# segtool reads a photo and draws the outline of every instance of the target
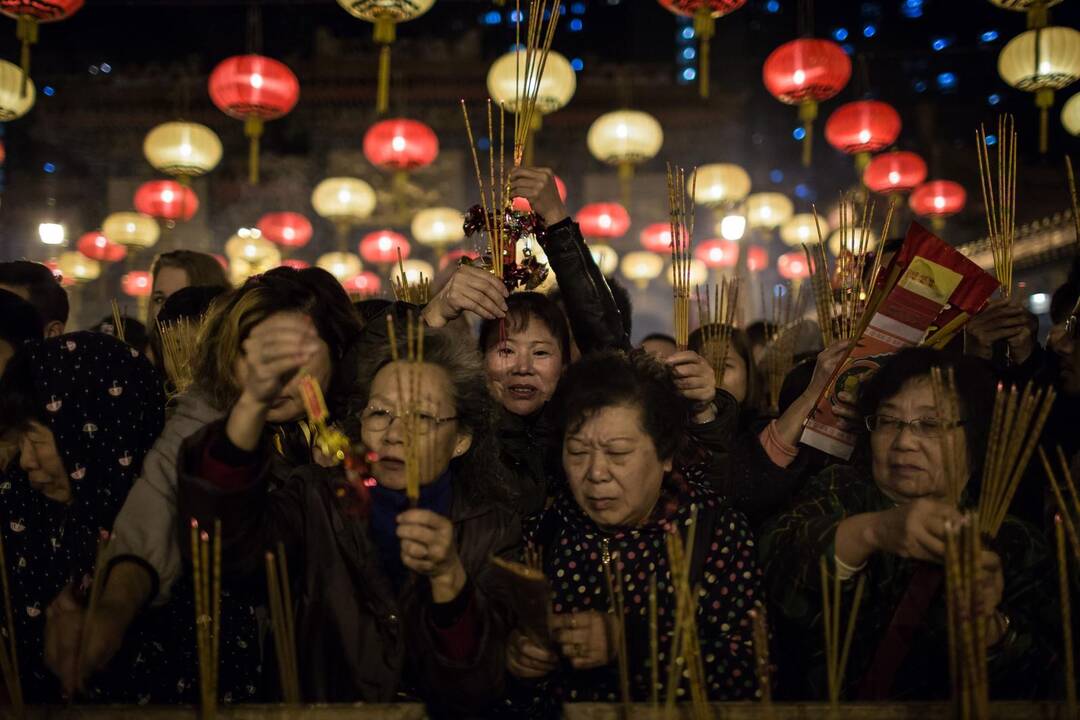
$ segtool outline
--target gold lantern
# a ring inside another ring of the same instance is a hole
[[[438,256],[442,255],[449,246],[460,241],[464,238],[464,216],[457,209],[448,207],[435,207],[421,210],[415,215],[411,223],[411,233],[418,243],[434,248]]]
[[[202,124],[190,122],[175,121],[161,124],[152,129],[145,137],[143,145],[143,152],[150,165],[162,173],[177,178],[183,183],[190,178],[203,175],[216,168],[222,157],[222,143],[214,131]]]
[[[232,261],[239,260],[253,266],[263,266],[269,264],[272,268],[281,263],[280,251],[276,245],[264,237],[257,228],[240,228],[225,244],[225,255]]]
[[[807,213],[794,215],[780,227],[780,237],[784,244],[794,247],[798,247],[802,244],[812,244],[820,241],[814,215]],[[826,236],[830,229],[827,220],[819,216],[818,221],[820,225],[822,236]]]
[[[1048,124],[1048,110],[1053,105],[1054,91],[1068,86],[1080,78],[1080,31],[1065,27],[1045,27],[1026,31],[1011,40],[1001,50],[998,60],[998,71],[1003,80],[1011,86],[1024,91],[1034,93],[1036,104],[1040,111],[1040,126],[1039,145],[1040,153],[1047,152]]]
[[[160,228],[155,219],[148,215],[136,212],[125,211],[111,214],[105,218],[102,224],[102,232],[109,241],[118,244],[123,245],[134,251],[151,247],[156,244],[160,236]]]
[[[696,259],[691,259],[689,265],[689,282],[690,286],[694,286],[702,284],[708,279],[708,268],[702,260]],[[674,265],[669,265],[666,272],[666,278],[669,284],[675,286],[675,280]]]
[[[758,228],[771,231],[791,219],[794,213],[793,203],[783,194],[775,192],[764,192],[748,195],[746,207],[747,226],[753,229]]]
[[[839,257],[842,250],[852,254],[857,253],[862,245],[862,229],[858,227],[850,227],[846,229],[840,228],[833,231],[827,238],[827,245],[829,250],[835,257]],[[878,246],[879,238],[876,232],[869,230],[866,237],[865,251],[870,252]]]
[[[331,252],[322,255],[316,260],[316,265],[328,272],[341,282],[355,276],[363,270],[363,264],[357,255],[346,252]]]
[[[417,284],[420,280],[421,276],[429,281],[434,277],[434,267],[429,263],[423,260],[417,259],[407,259],[402,261],[401,268],[404,270],[407,281],[411,284]]]
[[[376,194],[370,185],[364,181],[353,177],[332,177],[324,180],[317,185],[311,196],[311,202],[317,214],[334,223],[338,230],[338,252],[345,252],[345,239],[349,229],[370,216],[376,207]]]
[[[664,262],[660,255],[649,251],[635,251],[626,254],[621,261],[620,268],[623,275],[640,289],[644,289],[648,286],[649,282],[659,276],[663,270]]]
[[[603,275],[610,276],[617,269],[619,262],[619,257],[617,252],[608,245],[602,244],[592,244],[588,246],[593,258]]]
[[[750,177],[742,167],[728,163],[701,165],[687,181],[687,193],[692,192],[695,203],[712,208],[719,208],[732,206],[744,200],[750,192],[751,186]]]
[[[1061,117],[1062,124],[1069,133],[1074,136],[1080,136],[1080,92],[1070,98],[1064,105],[1062,110]]]
[[[0,59],[0,122],[7,122],[23,116],[31,109],[35,102],[36,96],[33,81],[27,80],[26,93],[22,93],[23,72],[17,65]]]
[[[78,283],[85,283],[97,279],[101,273],[101,264],[97,261],[86,257],[78,252],[69,251],[60,254],[57,260],[57,267],[64,277],[70,278]]]
[[[1003,9],[1027,13],[1027,25],[1029,29],[1045,27],[1048,19],[1047,9],[1062,2],[1064,0],[989,0],[994,5]]]
[[[526,90],[536,90],[536,99],[533,118],[525,148],[525,164],[532,165],[532,135],[541,127],[542,117],[557,111],[569,103],[576,90],[576,74],[569,62],[564,56],[553,50],[549,52],[540,80],[530,79],[530,88],[523,87],[525,79],[522,75],[522,69],[528,65],[525,50],[518,50],[503,55],[493,63],[487,75],[487,86],[490,97],[498,105],[504,106],[508,112],[518,113],[518,99],[527,96]]]
[[[621,194],[624,208],[630,205],[630,185],[636,165],[646,162],[656,156],[663,144],[663,133],[660,123],[648,113],[632,110],[621,110],[603,114],[593,122],[587,134],[587,143],[590,153],[598,160],[618,167]]]

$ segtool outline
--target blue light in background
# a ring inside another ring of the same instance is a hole
[[[682,38],[689,40],[694,38],[694,29],[691,27],[685,27],[681,32]]]
[[[696,49],[692,47],[687,47],[682,52],[682,57],[687,60],[693,60],[696,56]]]
[[[696,77],[696,70],[693,68],[685,68],[681,74],[683,79],[687,81],[693,81]]]
[[[775,184],[781,183],[784,178],[784,173],[779,169],[774,169],[770,171],[769,176],[769,180]]]
[[[515,9],[508,13],[508,22],[513,22],[511,23],[519,22],[523,19],[524,15],[521,11]]]
[[[855,50],[853,45],[849,44],[850,43],[846,43],[841,46],[842,50],[848,55],[854,55]]]
[[[583,22],[580,18],[575,18],[570,21],[569,26],[570,31],[575,32],[581,31],[583,27]]]
[[[927,85],[925,81],[921,80],[916,80],[913,84],[913,88],[916,92],[921,93],[925,92],[927,89]]]
[[[583,60],[580,58],[573,58],[571,61],[571,65],[573,69],[577,72],[581,72],[583,70],[584,66]]]
[[[985,141],[987,146],[991,146],[997,144],[997,139],[996,135],[990,134],[992,135],[987,135]]]
[[[838,42],[842,42],[848,39],[849,33],[846,28],[841,27],[833,30],[832,37]]]
[[[485,137],[480,137],[477,141],[477,149],[482,150],[487,150],[490,146],[490,142],[489,138]]]
[[[585,3],[581,2],[575,2],[570,6],[570,10],[572,14],[579,15],[584,14],[586,10]]]
[[[794,192],[797,197],[801,199],[805,199],[810,196],[812,192],[809,187],[805,184],[799,183],[795,188]]]
[[[47,85],[42,88],[42,93],[46,96],[51,97],[55,95],[55,89],[51,86]]]
[[[951,72],[944,72],[937,75],[937,84],[940,90],[948,90],[955,89],[957,82],[957,78],[955,74]]]
[[[946,38],[939,38],[934,39],[931,44],[933,50],[939,52],[947,48],[950,44],[950,40]]]
[[[43,163],[43,172],[50,174],[55,173],[57,167],[53,163],[49,162]]]
[[[875,36],[877,32],[876,26],[872,24],[865,24],[862,30],[863,35],[867,38],[871,38]]]
[[[806,135],[805,129],[802,127],[798,127],[793,130],[792,135],[795,140],[803,140]]]
[[[765,8],[767,12],[772,13],[778,13],[780,10],[780,3],[776,0],[769,0],[766,4]]]
[[[111,65],[108,63],[101,63],[100,68],[101,72],[105,74],[109,74],[112,69]]]
[[[987,101],[991,106],[997,106],[1001,101],[1001,97],[998,93],[993,93],[988,96]]]
[[[921,17],[923,13],[923,0],[904,0],[901,6],[901,14],[910,19],[916,19]]]
[[[493,10],[484,14],[482,19],[485,25],[496,25],[500,23],[502,19],[501,13],[499,11]]]
[[[995,30],[989,30],[984,32],[980,36],[980,41],[984,43],[990,43],[996,41],[999,37],[999,33]]]

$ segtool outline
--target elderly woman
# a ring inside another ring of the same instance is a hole
[[[503,675],[504,635],[502,615],[488,590],[486,567],[490,556],[513,554],[521,531],[515,515],[499,501],[498,472],[491,436],[493,409],[476,352],[468,340],[438,331],[425,335],[423,363],[392,361],[388,345],[361,359],[355,385],[348,390],[346,425],[358,426],[363,447],[375,454],[369,512],[356,512],[358,502],[341,469],[311,465],[297,469],[271,493],[267,464],[252,452],[241,472],[208,474],[198,458],[204,444],[198,435],[187,442],[179,495],[182,511],[205,524],[222,519],[224,573],[238,577],[261,577],[265,552],[283,544],[288,558],[296,615],[301,691],[305,700],[324,702],[390,702],[404,694],[431,702],[431,712],[460,717],[485,705],[499,689]],[[418,505],[410,507],[405,494],[408,456],[405,417],[414,412],[420,489]],[[205,429],[206,436],[221,431],[221,424]],[[415,382],[401,376],[416,372]]]
[[[551,643],[545,647],[517,632],[510,637],[507,660],[509,671],[518,679],[506,704],[519,714],[547,715],[558,701],[612,701],[620,697],[615,638],[625,630],[629,659],[631,695],[638,701],[650,698],[649,585],[655,576],[658,590],[659,647],[663,660],[658,672],[665,678],[674,629],[674,589],[666,547],[668,533],[693,534],[694,553],[690,563],[690,583],[700,585],[696,613],[704,670],[704,690],[712,699],[750,699],[755,693],[749,613],[760,596],[760,579],[747,520],[709,488],[701,466],[678,468],[674,459],[691,408],[677,390],[671,369],[639,350],[630,356],[616,351],[587,357],[566,370],[561,405],[562,463],[569,483],[549,508],[527,526],[526,539],[542,553],[544,574],[552,581]],[[609,612],[612,601],[605,583],[605,563],[620,582],[627,613],[621,620]],[[680,698],[688,687],[682,678]]]
[[[941,571],[946,524],[960,519],[958,508],[949,505],[942,440],[950,434],[965,455],[963,507],[975,505],[978,491],[967,478],[977,477],[985,451],[996,383],[988,367],[974,358],[957,359],[935,350],[905,349],[888,360],[862,388],[858,402],[868,430],[868,463],[864,466],[832,466],[808,484],[790,511],[777,518],[763,533],[761,548],[777,637],[792,641],[791,660],[806,687],[788,687],[788,693],[824,697],[825,677],[821,622],[820,557],[842,581],[847,604],[858,576],[866,575],[866,593],[857,619],[846,679],[846,695],[871,699],[940,699],[949,695],[946,612]],[[988,541],[982,557],[981,603],[986,619],[991,693],[1005,697],[1037,694],[1053,654],[1047,630],[1057,618],[1052,566],[1038,532],[1009,516],[995,539]],[[932,367],[954,369],[960,410],[960,426],[947,427],[940,417],[930,379]]]

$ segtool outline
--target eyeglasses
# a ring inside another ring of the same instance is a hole
[[[408,413],[397,414],[385,409],[369,407],[361,415],[361,425],[371,431],[380,432],[388,430],[394,421],[404,419]],[[425,435],[435,430],[442,424],[458,419],[457,416],[445,417],[441,418],[422,412],[414,413],[415,430],[418,435]]]
[[[905,428],[909,428],[915,436],[925,438],[934,438],[942,436],[946,431],[964,425],[963,421],[949,423],[937,418],[920,418],[908,421],[886,415],[870,415],[865,418],[865,425],[869,431],[887,434],[899,434]]]

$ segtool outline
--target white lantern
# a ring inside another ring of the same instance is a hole
[[[158,125],[149,132],[144,140],[143,147],[144,155],[152,167],[168,175],[176,177],[196,177],[208,173],[219,164],[223,151],[221,141],[214,131],[208,127],[199,123],[176,121]]]
[[[664,262],[660,255],[649,251],[636,251],[625,254],[619,266],[623,275],[640,289],[646,288],[649,282],[659,276],[663,270]]]
[[[689,285],[694,286],[699,285],[705,282],[708,278],[708,268],[703,261],[696,259],[691,259],[689,266]],[[666,276],[668,283],[674,286],[675,282],[674,269],[674,265],[668,265],[666,272]]]
[[[617,252],[608,245],[600,244],[589,245],[590,253],[603,275],[608,276],[615,272],[618,266],[619,260],[619,256]]]
[[[464,239],[464,215],[454,208],[448,207],[436,207],[420,210],[414,217],[411,224],[411,231],[414,238],[421,244],[433,247],[441,254],[448,246]]]
[[[102,224],[102,232],[110,242],[137,249],[152,247],[158,240],[160,236],[160,228],[155,219],[142,213],[125,211],[114,213],[106,217]]]
[[[780,239],[788,246],[797,247],[803,244],[819,243],[820,239],[813,214],[806,213],[795,215],[780,227]],[[826,237],[830,229],[827,221],[819,216],[821,236]]]
[[[687,180],[687,192],[692,193],[696,203],[709,207],[729,206],[740,202],[746,198],[751,188],[751,179],[743,168],[737,165],[728,163],[702,165]]]
[[[746,204],[747,225],[751,228],[761,228],[767,230],[773,230],[788,221],[794,215],[794,207],[791,201],[785,195],[775,192],[763,192],[749,195]]]
[[[339,224],[349,225],[362,221],[371,215],[376,205],[376,195],[371,186],[363,180],[351,177],[332,177],[324,180],[317,185],[312,194],[311,201],[315,210],[320,216]]]
[[[342,282],[357,275],[362,271],[363,265],[359,257],[354,254],[345,252],[330,252],[319,257],[316,262],[317,266],[325,270]]]
[[[26,81],[25,95],[22,90],[23,72],[19,66],[6,61],[0,60],[0,122],[7,122],[23,116],[33,107],[36,98],[34,83],[28,77]]]
[[[1074,136],[1080,136],[1080,91],[1071,97],[1064,105],[1062,110],[1061,117],[1062,124],[1069,133]]]
[[[568,60],[558,52],[550,51],[537,87],[537,78],[530,78],[531,89],[537,88],[535,112],[542,116],[559,110],[569,102],[576,90],[576,74]],[[488,93],[496,105],[504,105],[509,112],[517,113],[518,98],[525,94],[523,71],[526,65],[526,50],[519,50],[502,55],[491,67],[487,76]]]

